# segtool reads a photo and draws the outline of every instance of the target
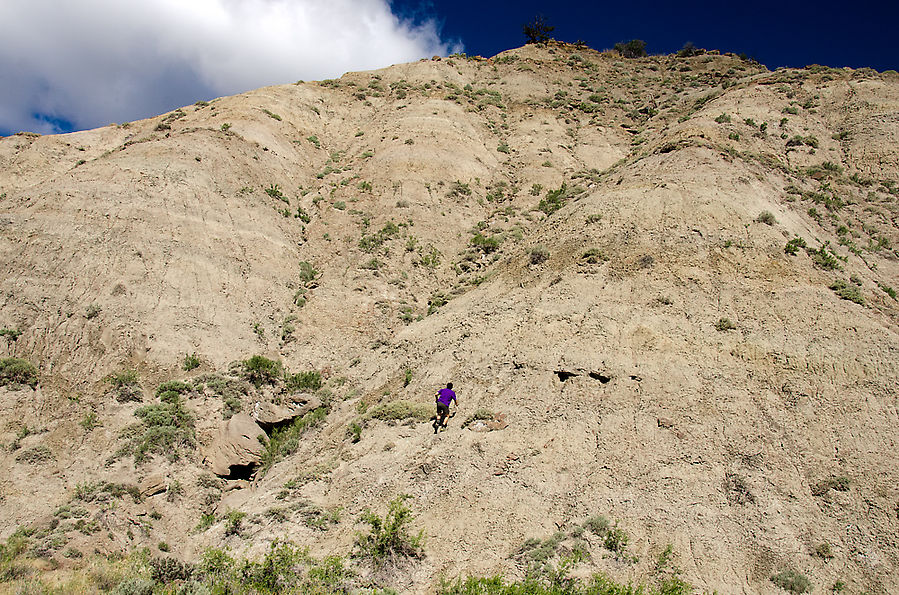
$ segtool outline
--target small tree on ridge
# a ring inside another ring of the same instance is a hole
[[[546,43],[551,39],[550,34],[554,30],[554,26],[549,25],[546,20],[542,15],[538,15],[534,19],[532,23],[522,25],[527,44]]]

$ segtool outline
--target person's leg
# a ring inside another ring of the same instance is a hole
[[[448,407],[442,404],[443,403],[438,403],[437,408],[437,414],[435,422],[435,434],[441,427],[445,428],[446,420],[448,417]]]

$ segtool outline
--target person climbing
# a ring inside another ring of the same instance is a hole
[[[438,391],[435,397],[437,410],[437,414],[433,425],[435,434],[441,429],[446,429],[450,412],[449,406],[454,400],[458,408],[458,401],[455,393],[452,389],[454,385],[450,382],[443,388]]]

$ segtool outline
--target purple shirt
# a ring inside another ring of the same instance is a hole
[[[447,388],[439,389],[438,401],[447,406],[449,406],[451,401],[456,401],[456,395],[453,390]]]

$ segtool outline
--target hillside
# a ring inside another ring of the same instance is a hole
[[[488,60],[458,55],[255,91],[186,107],[155,118],[60,136],[17,135],[0,139],[0,317],[2,358],[19,357],[36,366],[36,379],[0,386],[0,452],[8,477],[0,486],[0,538],[26,537],[21,556],[4,556],[6,587],[73,580],[98,557],[115,558],[149,546],[151,554],[196,563],[209,546],[258,559],[281,537],[308,548],[312,556],[350,556],[366,508],[381,514],[402,493],[425,537],[424,556],[385,572],[348,557],[357,585],[431,594],[441,579],[499,574],[519,580],[531,565],[582,552],[574,574],[606,573],[616,580],[652,583],[675,567],[696,592],[777,593],[772,577],[789,569],[806,576],[819,594],[841,581],[851,593],[899,593],[899,472],[897,468],[899,355],[899,74],[819,67],[773,70],[728,54],[633,59],[558,43],[510,50]],[[212,473],[220,427],[235,413],[256,418],[268,435],[262,460],[221,479]],[[447,431],[434,435],[429,422],[434,392],[452,380],[461,404]],[[144,443],[148,406],[178,417],[178,423]],[[279,363],[296,377],[267,368],[257,355]],[[592,531],[601,515],[612,527]]]

